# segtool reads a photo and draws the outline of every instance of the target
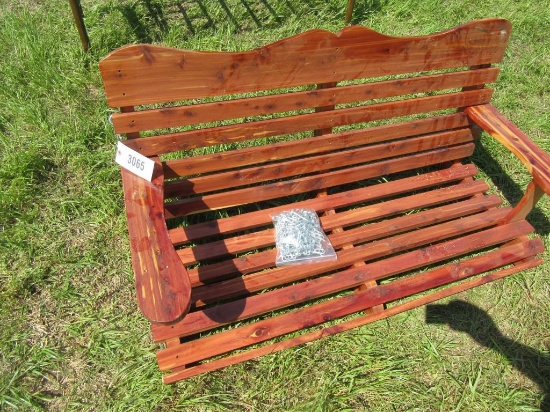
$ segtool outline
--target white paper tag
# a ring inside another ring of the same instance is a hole
[[[155,162],[147,157],[128,147],[122,142],[118,140],[115,160],[120,166],[145,179],[151,182],[155,163]]]

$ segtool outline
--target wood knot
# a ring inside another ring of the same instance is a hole
[[[255,338],[267,335],[267,333],[268,329],[264,327],[259,327],[261,328],[256,329],[251,336]]]

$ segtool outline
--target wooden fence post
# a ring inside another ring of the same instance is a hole
[[[89,49],[90,43],[89,39],[84,22],[83,15],[82,6],[81,8],[80,0],[69,0],[73,15],[79,34],[83,49],[86,53]]]

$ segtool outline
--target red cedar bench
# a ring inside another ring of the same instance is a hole
[[[244,361],[357,327],[539,265],[543,242],[529,234],[534,230],[524,219],[544,192],[550,193],[550,158],[489,103],[493,90],[485,85],[496,81],[499,69],[492,65],[501,61],[512,29],[507,20],[489,19],[472,22],[435,35],[404,38],[389,37],[363,27],[348,27],[337,34],[315,29],[254,50],[243,52],[206,52],[179,50],[149,45],[132,45],[116,50],[99,63],[109,104],[121,110],[112,117],[116,133],[127,135],[126,144],[157,162],[152,183],[121,170],[139,307],[152,324],[153,341],[163,344],[156,355],[166,383]],[[275,268],[274,232],[270,214],[293,208],[314,208],[338,255],[337,261]],[[522,160],[534,179],[515,208],[505,207],[484,181],[476,178],[477,168],[468,161],[482,128]]]

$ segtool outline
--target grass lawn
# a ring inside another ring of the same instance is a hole
[[[0,341],[0,410],[183,410],[318,411],[364,410],[373,411],[437,410],[538,411],[545,394],[550,409],[550,255],[545,253],[545,265],[457,296],[429,309],[422,308],[308,345],[166,386],[162,385],[146,320],[140,315],[135,301],[119,171],[113,160],[116,140],[111,129],[97,64],[99,59],[115,48],[137,41],[194,49],[243,51],[311,28],[342,29],[347,1],[327,0],[81,0],[92,45],[89,54],[83,53],[67,0],[5,0],[0,2]],[[493,102],[548,153],[550,148],[550,4],[537,0],[423,0],[358,0],[353,21],[390,35],[429,34],[484,16],[510,18],[514,27]],[[515,203],[530,179],[521,164],[486,135],[473,158],[507,201]],[[550,201],[545,197],[528,219],[550,248]]]

